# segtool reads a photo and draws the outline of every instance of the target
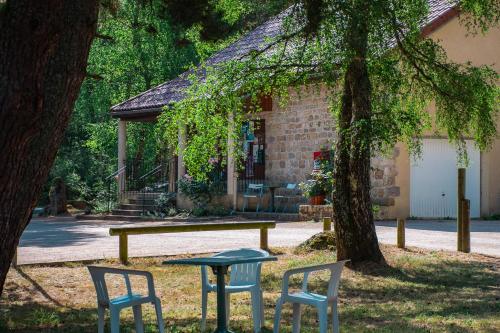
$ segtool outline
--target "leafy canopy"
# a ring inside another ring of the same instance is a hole
[[[282,33],[278,37],[268,38],[262,46],[243,57],[209,66],[205,62],[191,72],[190,79],[192,84],[186,93],[185,99],[166,109],[160,120],[160,131],[167,142],[176,148],[179,124],[185,125],[189,132],[187,144],[183,153],[189,173],[201,179],[206,177],[206,164],[210,157],[226,155],[228,133],[237,141],[242,122],[249,117],[259,117],[258,97],[263,94],[273,94],[285,106],[292,88],[303,94],[305,87],[317,89],[324,84],[329,91],[331,112],[338,115],[341,105],[341,88],[346,68],[354,56],[349,46],[351,36],[349,27],[356,27],[355,22],[365,22],[368,30],[368,42],[366,59],[371,87],[371,117],[368,122],[353,121],[346,130],[357,131],[369,127],[370,133],[363,144],[371,145],[373,153],[392,146],[399,141],[405,142],[415,154],[419,152],[420,140],[425,130],[430,129],[432,120],[427,107],[434,100],[436,107],[435,123],[438,130],[447,134],[463,154],[464,138],[472,137],[481,151],[489,147],[496,134],[495,120],[498,109],[498,73],[488,66],[475,66],[469,63],[459,64],[452,62],[438,42],[421,33],[429,12],[429,0],[400,1],[396,0],[378,0],[366,2],[366,12],[359,14],[357,1],[311,0],[293,4],[282,15]],[[458,5],[461,23],[465,25],[470,33],[485,33],[492,26],[498,25],[500,9],[497,0],[465,0]]]

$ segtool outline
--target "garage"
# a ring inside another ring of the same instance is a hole
[[[457,153],[455,147],[449,143],[447,139],[423,139],[422,158],[411,161],[410,180],[410,216],[421,218],[456,218],[457,214],[457,174],[458,162]],[[471,207],[471,217],[480,217],[480,153],[471,140],[466,142],[469,159],[469,164],[466,170],[466,198],[470,200]]]

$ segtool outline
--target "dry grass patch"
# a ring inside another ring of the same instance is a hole
[[[344,271],[340,294],[340,318],[342,332],[500,332],[500,259],[478,255],[464,255],[447,252],[413,249],[404,251],[394,247],[384,246],[383,251],[388,261],[388,266],[367,265]],[[95,292],[85,265],[78,263],[58,265],[26,266],[10,270],[3,295],[0,300],[0,332],[95,332],[97,318]],[[132,259],[130,268],[150,270],[154,275],[157,293],[161,296],[165,319],[169,332],[199,332],[200,310],[201,301],[199,267],[164,266],[160,263],[167,258]],[[279,295],[282,273],[290,268],[334,261],[334,255],[330,252],[321,251],[305,254],[293,254],[293,249],[276,249],[280,261],[263,264],[263,282],[266,316],[266,332],[271,332],[275,300]],[[250,301],[249,295],[240,294],[232,297],[230,327],[237,332],[252,332]],[[317,332],[316,313],[313,309],[306,308],[303,312],[303,332]],[[147,332],[156,332],[154,312],[152,307],[144,307],[144,315]],[[124,311],[122,315],[123,332],[133,332],[132,311]],[[291,308],[286,307],[283,316],[283,332],[291,332]],[[215,296],[211,295],[209,302],[209,326],[215,326]],[[325,285],[324,276],[319,275],[312,278],[312,287],[324,292]],[[117,293],[125,288],[118,280],[112,287],[112,292]],[[99,261],[99,265],[120,267],[117,261]],[[146,286],[134,280],[135,287],[144,291]]]

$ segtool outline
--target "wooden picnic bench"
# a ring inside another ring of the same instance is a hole
[[[243,230],[260,229],[260,249],[268,249],[268,229],[274,229],[277,224],[273,221],[259,221],[257,222],[239,222],[217,223],[194,223],[154,226],[122,227],[114,227],[109,229],[109,234],[112,236],[119,236],[119,257],[122,264],[126,264],[128,261],[128,235],[138,235],[151,234],[172,233],[210,231],[220,231]]]

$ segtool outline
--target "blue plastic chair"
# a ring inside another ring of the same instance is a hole
[[[318,312],[320,333],[326,333],[328,325],[328,306],[331,306],[332,312],[332,332],[339,333],[339,323],[337,307],[339,283],[344,264],[350,260],[345,260],[336,263],[312,266],[308,267],[293,269],[286,271],[283,278],[282,291],[281,295],[277,302],[275,314],[274,329],[274,333],[280,333],[280,323],[282,306],[286,302],[293,304],[293,333],[300,333],[301,304],[317,307]],[[328,285],[327,295],[321,295],[308,291],[308,277],[311,272],[330,270],[330,277]],[[291,275],[303,273],[302,291],[291,293],[289,291],[289,279]]]
[[[276,212],[278,212],[278,208],[282,205],[282,211],[284,214],[289,206],[290,208],[290,202],[299,197],[298,185],[294,183],[289,183],[283,188],[279,188],[279,193],[275,195],[276,205]]]
[[[264,322],[264,311],[263,296],[260,281],[262,263],[258,262],[257,263],[239,264],[231,266],[230,273],[230,280],[225,289],[226,295],[226,317],[229,322],[230,294],[234,293],[247,292],[251,292],[252,310],[252,316],[255,333],[260,332]],[[208,293],[217,291],[217,286],[209,281],[206,265],[201,267],[202,291],[202,315],[201,330],[205,332],[206,324]],[[240,249],[236,250],[231,250],[218,253],[214,257],[222,256],[243,257],[268,257],[269,253],[263,250],[257,249]]]
[[[110,310],[111,333],[119,333],[119,314],[122,309],[129,307],[133,307],[134,319],[137,333],[144,333],[144,325],[142,319],[142,310],[141,305],[147,303],[152,303],[155,307],[158,325],[160,333],[164,333],[164,324],[162,316],[161,303],[159,298],[155,294],[153,278],[151,272],[93,266],[87,266],[96,289],[98,305],[98,333],[104,333],[104,316],[106,307]],[[111,299],[109,297],[105,276],[108,275],[122,275],[124,279],[127,290],[127,294]],[[133,292],[130,281],[129,275],[143,276],[147,279],[148,289],[148,295],[144,296]]]
[[[258,199],[257,207],[256,208],[256,212],[259,212],[260,206],[261,205],[264,192],[264,185],[262,184],[249,184],[247,189],[243,195],[244,200],[243,211],[244,213],[248,205],[248,201],[250,198],[254,198]]]

